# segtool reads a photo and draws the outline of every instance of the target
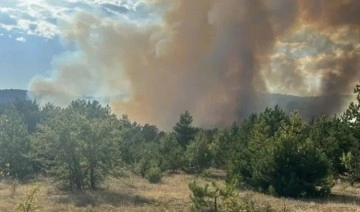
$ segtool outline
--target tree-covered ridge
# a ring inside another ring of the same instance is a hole
[[[27,98],[27,92],[26,90],[16,89],[3,89],[5,90],[0,90],[0,103],[7,103],[12,102],[18,99],[19,100],[26,100]]]
[[[249,188],[274,195],[295,197],[310,196],[329,196],[335,177],[344,176],[352,183],[360,180],[360,121],[360,87],[356,86],[355,92],[358,96],[357,101],[350,104],[347,110],[338,117],[320,117],[306,122],[297,111],[288,114],[278,106],[267,108],[262,112],[252,114],[245,119],[226,128],[203,129],[192,126],[193,118],[188,110],[179,115],[179,120],[170,132],[163,132],[154,125],[148,124],[141,125],[132,121],[125,115],[119,118],[113,114],[109,106],[104,106],[95,101],[76,100],[63,109],[50,103],[41,108],[35,101],[19,100],[0,106],[0,176],[23,180],[40,175],[51,177],[61,186],[66,189],[76,190],[95,189],[99,187],[104,179],[109,176],[120,176],[124,170],[130,170],[154,183],[161,181],[162,172],[182,170],[188,173],[199,174],[211,167],[226,170],[228,183],[244,188]]]
[[[289,113],[296,109],[302,116],[306,121],[314,117],[322,115],[331,115],[335,109],[331,107],[326,108],[322,107],[327,96],[319,96],[307,97],[288,95],[284,94],[270,93],[263,93],[259,95],[259,105],[271,107],[275,107],[277,105],[282,108],[285,112]],[[6,103],[10,103],[16,100],[25,100],[29,99],[28,96],[36,96],[41,95],[36,92],[18,89],[4,89],[0,91],[0,104]],[[108,103],[112,100],[117,99],[122,99],[125,97],[121,95],[109,96],[80,96],[72,95],[65,92],[41,91],[48,96],[61,97],[65,99],[74,99],[95,100],[99,101],[103,103]],[[341,95],[337,97],[341,102],[345,102],[349,99],[353,97],[348,95]],[[265,110],[265,108],[257,108],[260,110]],[[260,111],[252,111],[255,112],[262,112]],[[341,106],[340,104],[335,107]],[[234,117],[234,121],[237,117]]]

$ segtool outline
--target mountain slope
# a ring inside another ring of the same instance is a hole
[[[6,89],[4,90],[0,90],[0,103],[7,103],[15,101],[17,99],[21,100],[25,100],[28,99],[27,96],[27,92],[26,90],[16,89]]]
[[[343,109],[343,105],[339,103],[344,103],[345,107],[352,96],[347,95],[335,96],[323,96],[305,97],[281,94],[277,94],[263,93],[258,96],[258,105],[260,105],[257,112],[264,110],[266,106],[273,107],[278,104],[284,111],[289,112],[296,110],[298,110],[305,119],[311,118],[315,116],[324,115],[331,115],[337,112],[339,112]],[[28,91],[24,90],[16,89],[7,89],[3,90],[0,90],[0,103],[8,103],[13,101],[17,99],[23,100],[29,99],[27,95]],[[54,100],[58,98],[71,99],[75,100],[75,99],[79,98],[87,100],[97,100],[104,103],[104,102],[109,103],[110,99],[123,99],[123,96],[94,97],[86,96],[78,97],[69,95],[65,93],[61,94],[57,93],[50,94],[46,92],[46,95],[54,97]]]

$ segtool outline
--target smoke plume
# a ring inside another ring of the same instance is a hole
[[[268,103],[260,100],[262,93],[280,93],[304,96],[322,96],[319,107],[324,108],[324,112],[339,112],[343,105],[342,95],[351,93],[360,67],[360,0],[200,0],[149,0],[138,4],[157,14],[161,18],[144,23],[111,19],[105,16],[89,14],[84,12],[78,14],[72,19],[61,24],[62,36],[67,43],[77,49],[54,59],[54,74],[51,78],[37,77],[33,79],[29,88],[33,96],[40,101],[52,101],[59,104],[68,104],[74,97],[85,96],[109,96],[111,106],[117,114],[127,113],[131,119],[144,123],[149,122],[166,129],[178,120],[179,114],[188,109],[194,116],[196,123],[203,126],[226,125],[263,107]]]

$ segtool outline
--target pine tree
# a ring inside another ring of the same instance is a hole
[[[0,116],[0,168],[2,172],[7,172],[9,176],[21,179],[31,172],[31,165],[30,161],[27,157],[29,150],[29,144],[27,127],[25,123],[24,119],[15,109],[11,108],[11,109],[6,110],[4,114]]]
[[[350,130],[352,136],[354,140],[354,144],[351,149],[347,152],[345,152],[342,158],[342,162],[345,166],[347,174],[352,185],[355,181],[360,181],[360,124],[360,85],[356,85],[354,91],[357,95],[357,101],[355,104],[354,102],[350,103],[349,108],[345,112],[342,118],[345,126],[346,124]]]
[[[70,189],[83,189],[87,186],[91,189],[95,189],[98,184],[106,176],[112,173],[116,166],[120,164],[119,146],[117,140],[119,136],[118,129],[118,120],[111,113],[108,107],[103,107],[96,102],[86,102],[82,100],[77,100],[68,107],[60,110],[49,110],[57,113],[51,115],[52,119],[47,119],[39,128],[38,132],[32,137],[32,144],[34,152],[34,157],[40,160],[47,172],[53,175],[60,181]]]
[[[185,111],[185,113],[180,115],[180,118],[179,123],[178,121],[173,129],[176,135],[177,140],[180,145],[185,149],[190,142],[190,141],[194,139],[196,133],[196,129],[192,126],[193,118],[189,112],[187,111]]]

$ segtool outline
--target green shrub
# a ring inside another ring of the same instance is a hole
[[[150,166],[149,169],[146,170],[145,174],[145,178],[151,183],[157,183],[161,181],[162,175],[161,169],[157,166],[159,165],[154,164]]]
[[[192,205],[193,209],[203,211],[217,211],[218,206],[217,202],[218,198],[220,195],[219,189],[215,186],[211,187],[207,183],[205,186],[201,186],[197,185],[196,181],[194,181],[189,183],[189,187],[192,193],[190,196],[191,202],[192,200]]]
[[[306,129],[300,118],[299,114],[296,113],[291,116],[291,123],[288,125],[284,125],[274,138],[273,167],[268,167],[274,170],[270,177],[271,177],[270,184],[273,186],[276,193],[281,196],[299,197],[302,196],[325,196],[329,195],[332,184],[331,166],[327,157],[321,150],[317,148],[313,141],[308,138],[305,132]]]
[[[262,192],[268,192],[273,195],[293,197],[316,196],[325,196],[329,195],[332,182],[331,166],[328,159],[321,149],[317,148],[314,142],[308,138],[307,129],[306,125],[302,121],[299,113],[294,113],[290,116],[289,123],[284,122],[276,133],[269,133],[271,128],[263,119],[259,118],[249,131],[250,134],[247,141],[238,154],[234,154],[231,159],[227,174],[229,179],[236,179],[244,184]]]
[[[220,211],[229,212],[242,211],[246,212],[265,211],[274,211],[269,203],[264,204],[260,205],[256,203],[253,199],[251,195],[247,194],[241,197],[235,189],[236,184],[232,183],[230,184],[226,184],[226,186],[221,188],[213,181],[211,185],[207,184],[203,186],[197,185],[196,181],[194,181],[189,183],[189,187],[191,192],[190,198],[192,202],[192,209],[195,211]]]
[[[352,154],[351,152],[347,152],[349,153],[343,154],[341,160],[345,167],[347,171],[346,174],[349,180],[351,185],[353,185],[355,182],[360,180],[360,158],[359,154]]]
[[[22,202],[18,203],[17,208],[16,206],[16,211],[19,212],[29,212],[36,211],[36,200],[35,196],[39,190],[40,189],[39,186],[35,186],[31,191],[26,197],[26,199]]]
[[[159,153],[161,161],[160,166],[163,172],[164,171],[169,170],[174,171],[183,167],[184,165],[183,159],[184,151],[185,151],[183,147],[179,144],[174,135],[165,135],[160,139],[159,144]]]
[[[208,168],[210,168],[212,159],[212,154],[209,148],[209,139],[205,132],[203,131],[199,131],[196,135],[195,139],[189,144],[185,152],[184,159],[185,163],[184,170],[185,171],[189,173],[195,173],[199,174],[200,173],[204,170]]]

